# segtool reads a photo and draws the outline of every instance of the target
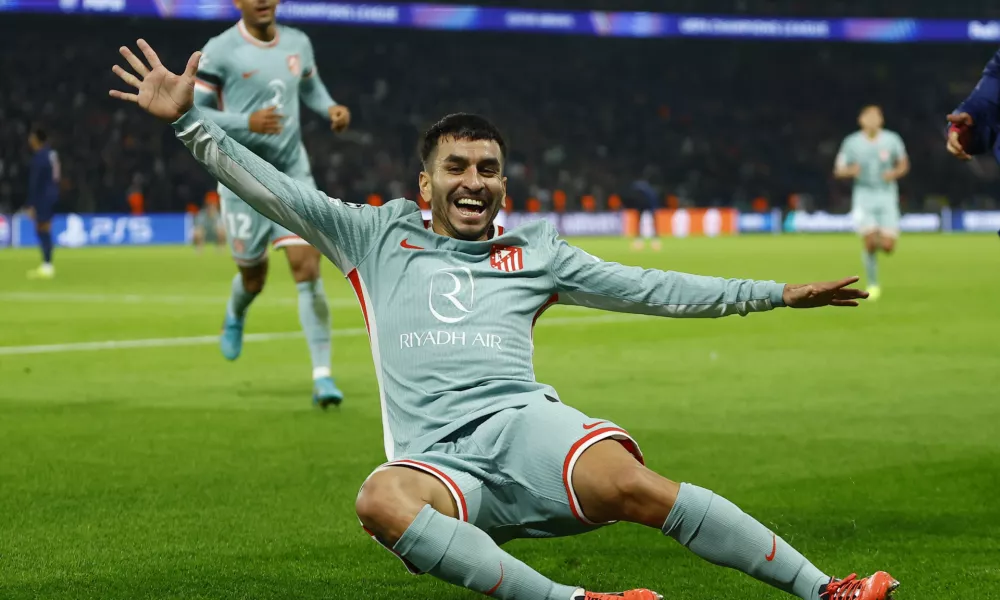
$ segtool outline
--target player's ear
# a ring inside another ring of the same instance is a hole
[[[431,191],[431,176],[424,170],[420,172],[418,179],[418,185],[421,198],[430,205],[432,196]]]

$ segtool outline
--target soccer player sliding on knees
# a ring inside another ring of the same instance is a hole
[[[899,583],[886,572],[837,579],[820,570],[780,537],[726,499],[694,484],[673,482],[645,467],[638,444],[624,429],[609,421],[591,418],[563,403],[555,389],[535,380],[532,364],[532,325],[544,309],[555,303],[670,317],[719,317],[789,307],[857,306],[868,294],[851,286],[858,278],[802,285],[709,277],[623,266],[601,260],[563,241],[546,221],[535,221],[508,232],[493,223],[507,190],[503,171],[507,149],[502,134],[484,118],[465,114],[449,115],[430,128],[421,142],[420,194],[431,203],[433,223],[424,223],[417,203],[401,198],[379,207],[343,203],[284,175],[234,141],[191,103],[199,53],[192,55],[182,75],[169,73],[146,42],[138,41],[150,67],[141,79],[116,66],[115,71],[136,93],[110,92],[172,125],[179,139],[211,174],[264,215],[306,239],[333,261],[355,287],[366,321],[380,390],[387,461],[366,479],[356,501],[356,514],[370,535],[402,559],[407,568],[492,597],[507,600],[656,600],[660,595],[644,588],[611,595],[552,581],[500,548],[513,538],[577,535],[620,521],[643,524],[674,539],[708,562],[735,569],[804,600],[886,600]]]

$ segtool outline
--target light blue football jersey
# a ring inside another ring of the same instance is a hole
[[[499,411],[559,399],[555,389],[535,379],[532,361],[532,334],[535,321],[548,306],[559,303],[624,312],[675,317],[715,317],[769,310],[782,304],[784,286],[775,282],[717,278],[639,268],[603,261],[560,239],[552,225],[536,220],[508,232],[496,227],[491,240],[465,241],[435,234],[426,224],[416,203],[398,198],[381,207],[351,204],[329,197],[282,174],[230,138],[195,107],[174,124],[179,137],[209,172],[262,214],[303,237],[327,256],[348,277],[359,298],[369,334],[382,407],[385,450],[388,458],[421,452],[450,434]]]
[[[304,157],[305,151],[301,139],[300,114],[300,99],[324,118],[328,118],[328,108],[335,105],[319,77],[310,40],[306,34],[295,28],[278,25],[275,39],[267,43],[252,37],[241,21],[209,40],[203,49],[196,82],[196,104],[232,137],[283,172],[290,170]],[[249,118],[252,113],[275,105],[278,113],[284,116],[282,133],[274,135],[254,133],[249,130]]]
[[[871,192],[894,196],[898,193],[898,181],[886,182],[882,175],[896,166],[898,162],[906,156],[905,146],[900,136],[895,132],[883,129],[874,139],[870,139],[861,131],[857,131],[847,136],[843,141],[836,157],[837,164],[843,166],[858,164],[861,168],[860,174],[854,181],[854,192]]]

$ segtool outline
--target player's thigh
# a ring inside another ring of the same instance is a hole
[[[272,222],[256,211],[252,207],[226,188],[220,188],[220,198],[223,226],[234,261],[241,267],[252,267],[266,261],[269,240],[272,234]]]
[[[299,283],[316,280],[320,275],[321,254],[317,249],[310,245],[306,244],[296,244],[283,247],[295,282]]]
[[[510,492],[519,495],[508,509],[507,521],[521,524],[524,528],[552,535],[571,535],[584,532],[608,523],[612,519],[594,519],[584,510],[578,490],[576,473],[581,459],[591,449],[608,440],[620,447],[630,461],[629,466],[639,466],[643,460],[637,444],[624,429],[609,421],[591,418],[579,411],[559,402],[541,402],[519,410],[498,441],[498,462],[502,476],[514,483]]]
[[[898,201],[893,198],[889,198],[885,202],[878,214],[877,222],[880,240],[880,245],[882,249],[888,252],[893,250],[900,233],[900,224],[901,216]]]
[[[446,484],[437,477],[423,470],[400,464],[390,464],[380,468],[370,475],[359,491],[356,508],[359,517],[364,525],[376,532],[385,534],[387,538],[399,537],[390,535],[394,520],[401,518],[406,519],[405,527],[425,505],[429,504],[437,511],[448,516],[457,517],[459,513],[458,504]]]
[[[572,483],[583,514],[591,522],[612,522],[622,520],[643,524],[655,528],[661,528],[674,505],[680,485],[641,465],[629,450],[616,440],[603,440],[586,450],[578,460],[572,475]]]
[[[441,514],[463,521],[475,523],[482,504],[482,481],[474,475],[470,461],[461,456],[435,452],[428,452],[395,459],[379,467],[367,478],[360,491],[356,503],[357,514],[367,533],[377,542],[391,551],[395,544],[423,508],[428,505]],[[407,567],[413,573],[420,572],[404,560]]]

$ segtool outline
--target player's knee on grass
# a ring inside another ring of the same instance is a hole
[[[248,267],[240,267],[240,271],[242,278],[243,287],[246,293],[251,294],[258,294],[262,291],[266,281],[267,269],[267,261],[261,262],[263,263]]]
[[[882,250],[886,253],[890,253],[894,252],[896,240],[892,237],[888,236],[883,236],[881,240],[881,244]]]
[[[457,516],[457,509],[449,492],[439,480],[425,473],[404,467],[391,467],[375,472],[365,481],[357,497],[355,507],[357,515],[364,526],[384,543],[392,547],[402,536],[423,508],[428,504],[437,511],[453,518]]]
[[[619,442],[607,440],[596,444],[585,452],[576,463],[573,475],[573,484],[582,509],[588,520],[597,523],[616,521],[634,522],[656,528],[661,528],[676,501],[679,485],[643,466]]]
[[[38,222],[36,225],[36,231],[42,233],[46,233],[50,232],[51,228],[51,224],[50,220],[45,222]]]
[[[321,252],[310,246],[290,246],[285,249],[294,280],[297,284],[309,281],[314,281],[319,278],[320,272]]]

